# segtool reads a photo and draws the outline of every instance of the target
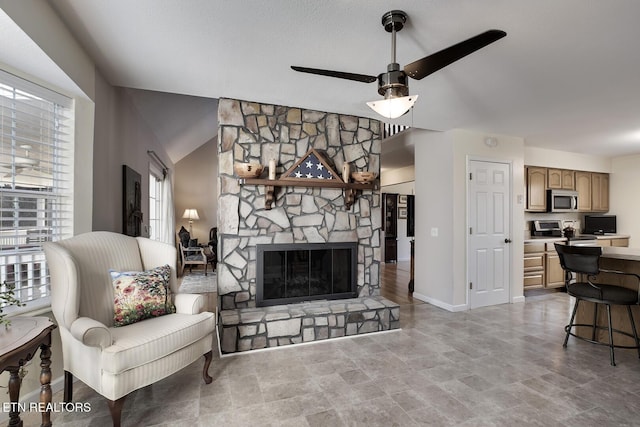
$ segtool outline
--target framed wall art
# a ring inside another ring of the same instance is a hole
[[[123,234],[135,237],[141,236],[142,221],[141,198],[141,175],[127,165],[123,165]]]
[[[398,210],[398,219],[407,219],[407,207],[399,207]]]
[[[401,206],[406,206],[407,204],[407,195],[404,195],[402,194],[398,196],[398,205]]]

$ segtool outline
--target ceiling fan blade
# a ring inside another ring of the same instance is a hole
[[[409,64],[404,67],[405,74],[414,79],[419,80],[439,70],[464,57],[506,36],[506,32],[499,30],[492,29],[451,46],[440,51],[425,57]]]
[[[327,70],[313,68],[309,68],[296,66],[291,66],[292,69],[296,71],[332,77],[345,79],[352,80],[365,83],[371,83],[376,81],[378,77],[367,75],[359,74],[343,72]]]

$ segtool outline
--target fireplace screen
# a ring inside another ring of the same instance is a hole
[[[357,243],[325,243],[321,244],[285,244],[257,245],[256,305],[265,306],[319,299],[352,298],[356,296]]]

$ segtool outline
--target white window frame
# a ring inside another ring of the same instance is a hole
[[[163,194],[162,187],[164,184],[162,170],[159,169],[152,164],[150,164],[149,171],[149,238],[155,240],[161,241],[160,232],[160,228],[162,216],[162,210]]]
[[[52,90],[0,70],[0,157],[3,174],[0,183],[0,196],[2,216],[0,223],[0,291],[6,290],[4,283],[15,285],[15,296],[26,304],[23,308],[14,306],[2,308],[9,316],[50,306],[50,287],[48,270],[41,244],[46,241],[53,241],[71,237],[73,233],[73,121],[74,107],[73,100]]]

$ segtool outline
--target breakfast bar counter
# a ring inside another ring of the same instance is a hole
[[[600,268],[606,270],[613,270],[640,275],[640,248],[616,247],[603,247],[600,262]],[[616,275],[602,272],[595,283],[606,283],[638,290],[638,281],[633,277]],[[620,306],[611,306],[613,328],[632,333],[631,327],[626,307]],[[583,300],[576,314],[576,323],[593,324],[594,304]],[[619,334],[614,334],[614,343],[624,345],[635,345],[632,338]],[[606,311],[603,306],[598,312],[597,325],[607,327]],[[640,307],[636,305],[632,307],[634,322],[638,331],[640,331]],[[575,329],[578,336],[591,337],[591,328],[579,327]],[[608,342],[607,330],[599,330],[598,339],[603,342]]]

